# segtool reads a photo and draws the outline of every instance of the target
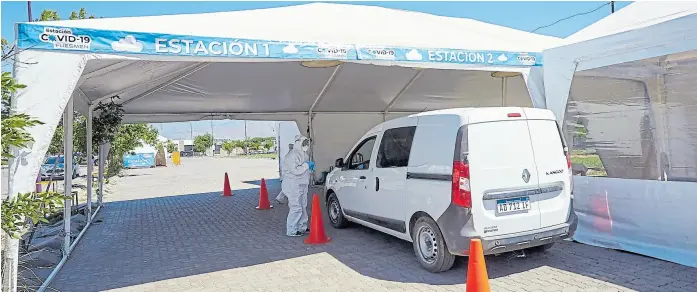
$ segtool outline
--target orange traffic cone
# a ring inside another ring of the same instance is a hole
[[[485,263],[481,241],[480,239],[472,239],[470,245],[466,286],[466,292],[491,292],[488,280],[488,276]]]
[[[259,201],[259,205],[255,208],[258,210],[267,210],[272,208],[274,206],[270,205],[270,204],[268,196],[268,192],[266,186],[265,180],[262,177],[261,183],[260,196]]]
[[[229,181],[228,175],[229,174],[225,173],[224,180],[224,185],[223,196],[232,196],[232,192]]]
[[[326,235],[324,230],[324,226],[322,220],[322,216],[320,206],[319,196],[316,194],[313,195],[312,209],[312,213],[310,225],[310,232],[309,237],[305,239],[304,244],[323,244],[328,242],[332,239]]]

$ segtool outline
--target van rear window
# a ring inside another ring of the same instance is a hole
[[[457,135],[454,157],[453,161],[467,162],[467,156],[469,151],[468,138],[468,125],[464,125],[459,128]]]

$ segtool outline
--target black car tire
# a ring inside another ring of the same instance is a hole
[[[429,272],[436,273],[447,271],[453,266],[456,256],[450,253],[446,245],[442,234],[438,226],[434,220],[429,217],[425,216],[418,218],[412,229],[413,248],[417,259],[423,268]]]
[[[335,193],[331,193],[328,198],[326,203],[327,213],[330,223],[334,228],[341,229],[346,227],[349,225],[349,221],[345,218],[343,214],[343,210]]]

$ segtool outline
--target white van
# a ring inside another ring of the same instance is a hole
[[[456,255],[468,255],[470,239],[481,238],[485,254],[497,254],[521,249],[546,250],[557,241],[571,236],[575,230],[576,218],[572,210],[570,158],[553,112],[543,109],[512,107],[491,108],[462,108],[426,112],[388,121],[373,128],[358,141],[346,157],[337,159],[334,170],[327,176],[326,191],[327,210],[331,224],[336,228],[343,228],[351,221],[411,242],[418,260],[424,268],[432,272],[439,272],[451,269]]]

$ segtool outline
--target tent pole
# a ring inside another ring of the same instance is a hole
[[[92,143],[93,129],[93,111],[90,109],[88,109],[86,120],[86,146],[87,166],[87,172],[86,176],[87,182],[86,186],[87,198],[87,216],[88,220],[91,220],[92,208],[92,190],[93,178],[92,174],[93,170],[93,147]]]
[[[64,171],[64,193],[65,197],[64,202],[64,212],[63,216],[64,226],[64,237],[63,254],[67,257],[70,251],[71,235],[72,192],[73,156],[73,116],[74,112],[73,103],[73,97],[70,98],[65,108],[63,126],[64,124]]]
[[[102,144],[98,146],[98,207],[101,207],[103,204],[103,195],[104,191],[103,184],[104,178],[105,160],[106,154],[104,153],[105,151],[105,146],[106,145]]]
[[[309,155],[309,159],[310,161],[314,161],[314,157],[313,153],[314,151],[313,130],[312,125],[313,119],[313,115],[311,111],[310,111],[308,115],[308,136],[310,139],[310,145],[309,150],[310,148]],[[310,172],[310,180],[309,184],[310,186],[314,186],[315,177],[313,172]]]
[[[663,166],[667,163],[670,165],[669,161],[663,161],[663,154],[666,153],[666,159],[670,159],[669,158],[666,152],[666,137],[669,133],[666,126],[668,123],[667,119],[668,117],[668,113],[666,96],[665,85],[665,70],[657,78],[658,100],[660,110],[658,118],[660,122],[660,126],[656,127],[658,131],[660,141],[659,145],[660,149],[657,153],[657,161],[659,172],[659,180],[667,181],[667,171],[670,171]],[[661,60],[660,65],[664,68],[666,67],[665,60]]]
[[[308,136],[310,139],[310,147],[309,156],[311,161],[314,161],[314,135],[313,126],[314,110],[317,105],[320,101],[324,95],[342,67],[343,64],[338,64],[331,75],[320,92],[317,96],[310,108],[308,112]],[[314,185],[314,173],[311,173],[311,178],[310,185]]]
[[[415,81],[421,77],[424,71],[425,70],[419,69],[415,69],[417,70],[417,72],[410,80],[398,93],[390,102],[387,107],[383,110],[383,117],[384,121],[386,120],[386,116],[391,108],[392,108],[403,94],[405,92],[415,83]]]
[[[337,75],[341,68],[343,64],[338,64],[335,69],[331,75],[318,95],[311,106],[309,110],[310,116],[313,113],[316,106],[322,98],[329,87]]]
[[[502,80],[502,106],[505,107],[507,103],[507,78],[509,77],[503,77],[501,78]]]

